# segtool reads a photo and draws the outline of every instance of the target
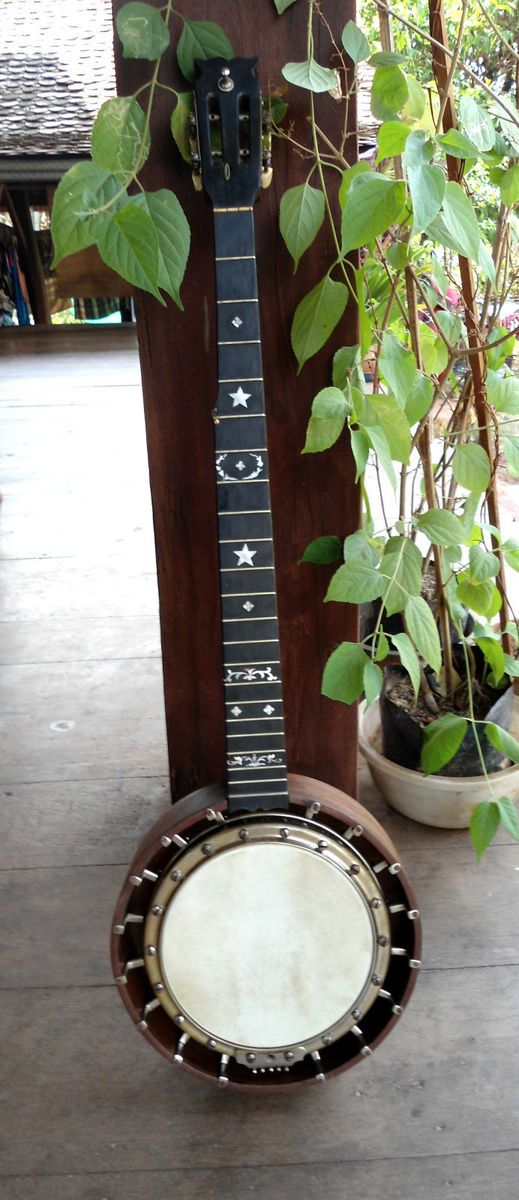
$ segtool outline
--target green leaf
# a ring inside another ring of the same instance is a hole
[[[472,545],[469,551],[469,569],[472,579],[479,582],[493,578],[498,574],[500,567],[499,559],[496,555],[479,545]]]
[[[350,383],[350,377],[353,371],[356,378],[362,367],[360,351],[360,346],[355,345],[342,347],[333,355],[332,376],[333,385],[347,393]]]
[[[377,142],[378,148],[376,160],[377,166],[382,160],[401,155],[411,131],[408,125],[399,120],[385,121],[380,127],[378,131]]]
[[[463,542],[463,529],[459,518],[449,511],[441,509],[431,509],[420,516],[416,523],[416,527],[427,536],[432,544],[442,546],[458,545]]]
[[[411,431],[406,415],[399,403],[393,396],[378,394],[370,397],[368,404],[374,415],[373,423],[381,428],[385,434],[392,458],[398,461],[408,463],[411,449]],[[362,423],[370,430],[373,421],[364,419]]]
[[[497,346],[489,348],[487,352],[487,366],[493,370],[498,371],[508,357],[514,355],[516,336],[514,332],[510,333],[506,338],[507,331],[506,327],[500,325],[495,327],[490,333],[488,339],[491,343],[496,341],[500,342]]]
[[[484,801],[474,807],[470,823],[470,836],[479,861],[482,855],[494,837],[500,822],[500,813],[497,803],[493,801]]]
[[[139,193],[131,197],[130,203],[145,211],[152,221],[158,241],[158,286],[171,296],[181,310],[183,306],[180,300],[179,290],[185,273],[190,245],[190,228],[182,208],[176,196],[167,189],[161,189],[156,192]]]
[[[367,660],[367,656],[361,646],[356,643],[344,642],[333,651],[326,664],[323,675],[321,690],[323,695],[334,700],[339,700],[347,704],[351,704],[362,694],[364,667]]]
[[[457,446],[452,462],[452,470],[455,480],[460,486],[478,494],[485,492],[490,482],[491,474],[491,465],[487,453],[481,445],[474,443],[465,443]]]
[[[389,263],[395,271],[402,271],[408,266],[412,258],[412,252],[408,243],[397,241],[393,241],[387,252],[387,258]]]
[[[514,375],[502,376],[491,370],[487,371],[487,393],[488,399],[498,412],[503,412],[513,416],[519,416],[519,378]]]
[[[278,15],[282,15],[290,6],[296,2],[296,0],[274,0],[274,2]]]
[[[334,535],[329,535],[318,538],[309,543],[299,561],[321,565],[334,563],[341,558],[342,550],[342,544],[341,539]]]
[[[515,164],[507,169],[501,180],[500,187],[500,193],[502,202],[507,206],[515,205],[519,200],[519,164]]]
[[[417,651],[437,674],[441,669],[441,646],[435,620],[427,602],[420,596],[410,596],[406,604],[405,611],[406,624],[409,635]]]
[[[501,822],[504,828],[510,833],[514,840],[519,841],[519,820],[516,806],[513,800],[507,797],[501,797],[496,801],[499,811]]]
[[[387,230],[399,216],[405,203],[405,184],[401,181],[393,181],[374,172],[367,174],[361,174],[354,179],[347,193],[342,215],[342,251],[344,255],[350,250],[368,244],[376,237]]]
[[[369,58],[370,50],[369,44],[364,34],[352,20],[349,20],[343,30],[341,37],[344,48],[349,56],[355,64],[364,61]]]
[[[108,216],[108,210],[96,215],[92,210],[105,205],[120,192],[120,184],[112,174],[90,162],[80,162],[69,169],[60,181],[55,193],[52,211],[51,226],[54,249],[53,268],[66,255],[74,253],[91,245],[95,242],[102,227]],[[88,205],[86,199],[88,193]]]
[[[362,174],[372,174],[372,169],[367,161],[359,161],[352,166],[345,169],[342,173],[342,177],[338,195],[339,202],[341,209],[344,207],[347,193],[354,179]]]
[[[411,132],[407,141],[404,156],[404,161],[407,170],[414,169],[429,163],[434,153],[434,143],[428,131],[421,129]]]
[[[313,400],[311,417],[309,421],[303,453],[312,453],[321,452],[329,448],[336,442],[343,430],[350,408],[343,391],[332,386],[321,390]]]
[[[444,135],[438,136],[437,140],[439,144],[446,153],[452,157],[465,160],[478,157],[478,152],[477,148],[470,140],[467,136],[458,129],[451,129]]]
[[[378,598],[382,593],[383,581],[377,569],[361,559],[357,558],[347,564],[340,566],[331,579],[325,598],[326,602],[332,601],[344,603],[361,604]]]
[[[343,548],[343,555],[345,563],[351,562],[355,560],[360,560],[372,566],[377,566],[379,561],[379,555],[375,547],[371,542],[365,530],[360,529],[345,538]]]
[[[420,321],[419,330],[419,337],[420,347],[424,370],[429,375],[440,375],[442,371],[446,368],[448,361],[448,352],[444,342],[434,330]]]
[[[384,121],[394,118],[404,106],[409,96],[409,90],[405,76],[398,66],[380,66],[375,70],[371,90],[371,111],[376,120]]]
[[[288,82],[315,93],[327,92],[336,88],[337,82],[335,71],[323,67],[312,58],[301,62],[288,62],[282,69],[282,75]]]
[[[502,446],[507,462],[507,467],[510,474],[515,478],[519,478],[519,437],[505,436],[502,440]]]
[[[391,51],[380,51],[372,54],[369,61],[370,66],[387,67],[398,66],[402,64],[406,61],[405,55]]]
[[[513,569],[519,571],[519,542],[515,539],[509,538],[502,545],[502,549],[507,563]]]
[[[452,713],[447,713],[433,722],[424,729],[421,756],[421,765],[426,774],[431,774],[438,771],[455,756],[466,734],[468,723],[466,718]]]
[[[350,437],[351,447],[356,467],[356,473],[355,482],[357,483],[364,471],[368,461],[370,444],[366,435],[361,429],[350,429]]]
[[[298,185],[285,192],[281,199],[279,221],[280,231],[289,252],[294,262],[294,271],[296,270],[301,256],[311,245],[315,239],[324,219],[325,209],[325,198],[322,191],[311,186],[307,180],[304,184]]]
[[[417,371],[414,384],[406,399],[405,408],[408,421],[411,426],[421,420],[423,416],[427,413],[433,400],[434,390],[433,384],[431,379]]]
[[[446,185],[443,206],[443,217],[452,238],[456,243],[455,249],[465,256],[477,262],[480,242],[479,224],[471,201],[461,186],[457,182],[449,181]]]
[[[171,129],[172,135],[183,159],[191,165],[191,150],[188,125],[189,116],[194,106],[193,92],[184,92],[182,93],[177,93],[177,102],[171,114]]]
[[[399,656],[402,665],[409,675],[413,688],[415,699],[417,697],[420,685],[420,663],[412,642],[406,633],[395,634],[390,635],[391,641]]]
[[[416,78],[404,72],[406,82],[408,89],[408,98],[404,106],[401,110],[402,119],[406,122],[411,121],[417,121],[421,120],[427,106],[427,95],[424,89]]]
[[[326,275],[300,302],[295,313],[291,330],[291,344],[298,363],[298,374],[306,361],[319,351],[328,339],[344,313],[348,298],[348,290],[344,284],[333,281]]]
[[[99,251],[105,263],[135,286],[151,292],[160,302],[164,302],[158,290],[158,270],[159,264],[158,237],[153,223],[147,212],[139,208],[133,203],[128,203],[116,213],[104,224],[98,243]]]
[[[487,151],[493,148],[496,138],[496,132],[491,117],[472,97],[462,96],[459,103],[460,121],[462,128],[472,143],[476,146],[479,151]]]
[[[492,672],[494,685],[497,686],[503,677],[506,668],[505,657],[502,647],[498,641],[492,638],[486,637],[481,637],[475,639],[477,645],[483,654],[490,667]]]
[[[115,97],[106,101],[101,107],[94,122],[91,139],[92,158],[98,166],[123,177],[138,173],[148,157],[150,146],[150,135],[144,112],[133,97]]]
[[[231,44],[227,36],[218,24],[210,21],[191,21],[183,18],[184,25],[177,46],[177,54],[178,64],[182,73],[188,81],[193,82],[195,74],[195,59],[203,60],[219,57],[226,59],[234,58],[234,52]]]
[[[511,678],[515,678],[519,677],[519,661],[511,656],[512,655],[504,654],[505,662],[505,670],[507,675]]]
[[[383,661],[389,656],[390,649],[388,640],[383,630],[379,630],[377,648],[375,657],[377,662]]]
[[[379,369],[382,376],[400,403],[404,407],[408,395],[414,385],[417,373],[415,359],[413,353],[407,349],[387,330],[383,335],[381,352],[379,358]]]
[[[133,59],[158,60],[169,45],[170,38],[169,31],[159,11],[148,4],[131,1],[120,9],[116,17],[116,29],[123,46],[123,57]]]
[[[425,164],[408,170],[408,181],[413,209],[413,217],[412,236],[426,229],[439,212],[445,195],[446,187],[445,176],[439,167]]]
[[[485,734],[491,745],[514,763],[519,763],[519,743],[510,733],[500,726],[491,722],[485,723]]]
[[[384,603],[388,617],[404,610],[409,596],[413,595],[417,596],[421,593],[423,563],[422,556],[417,546],[408,538],[394,537],[387,542],[381,564],[380,569],[384,579]],[[392,578],[393,582],[388,586]]]
[[[381,669],[373,662],[368,660],[365,665],[363,675],[363,688],[366,700],[366,705],[368,708],[379,695],[381,691],[384,677]]]
[[[476,581],[468,569],[458,574],[456,584],[457,596],[460,602],[473,611],[490,619],[499,611],[502,603],[501,595],[492,580]]]
[[[482,238],[479,247],[478,258],[477,262],[480,270],[491,282],[494,288],[497,290],[497,283],[495,266],[490,248]]]
[[[383,430],[373,426],[363,428],[364,432],[368,439],[394,491],[396,491],[397,481],[387,437]]]

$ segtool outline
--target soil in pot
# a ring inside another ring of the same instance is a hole
[[[420,759],[424,730],[434,720],[448,712],[453,712],[457,715],[467,716],[469,712],[466,687],[463,683],[448,701],[438,693],[433,693],[438,712],[431,712],[421,691],[415,701],[411,682],[406,672],[401,667],[387,667],[385,673],[384,684],[380,698],[382,749],[384,756],[396,764],[414,770],[420,769]],[[483,773],[472,730],[470,727],[457,753],[437,774],[458,777],[479,775]],[[483,685],[475,690],[474,699],[475,717],[483,720],[499,695],[495,689]],[[486,768],[489,773],[497,771],[509,765],[509,761],[483,737],[481,742]]]

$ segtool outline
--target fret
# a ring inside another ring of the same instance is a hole
[[[255,260],[255,255],[234,255],[232,256],[215,256],[215,262],[238,261],[251,260]]]
[[[241,376],[241,377],[218,379],[218,384],[235,383],[260,382],[263,382],[263,376],[245,377]]]
[[[254,303],[258,304],[259,302],[258,297],[239,297],[241,298],[221,299],[217,299],[216,303],[219,305],[230,304]]]
[[[233,598],[238,598],[242,599],[245,593],[239,592],[235,593],[225,592],[222,598],[226,599]],[[250,592],[247,594],[254,596],[275,596],[277,592],[273,591],[267,592]]]
[[[287,790],[283,791],[267,792],[260,792],[261,798],[268,798],[273,797],[282,796],[286,798],[288,794]],[[246,793],[235,793],[232,798],[236,800],[241,799],[250,799],[250,795],[247,791]]]
[[[273,638],[269,639],[250,639],[231,641],[224,641],[223,646],[244,645],[257,645],[273,643],[278,644],[278,638]]]
[[[219,539],[220,545],[230,544],[234,544],[238,541],[243,540],[240,537]],[[251,539],[255,542],[272,542],[272,539],[269,537],[258,537],[252,536]]]
[[[219,424],[222,421],[240,419],[250,419],[258,417],[265,417],[265,412],[257,413],[239,413],[225,414],[218,412],[217,416]]]
[[[229,483],[233,486],[242,486],[248,484],[254,484],[258,482],[257,478],[253,480],[242,479],[233,480],[217,480],[217,484],[220,486],[228,485]],[[270,478],[263,477],[260,482],[270,483]]]
[[[220,340],[216,343],[220,346],[228,346],[261,344],[261,339],[244,339],[242,340],[234,339],[232,340]]]
[[[278,737],[283,739],[284,735],[283,731],[276,732],[274,731],[262,731],[257,733],[249,732],[228,734],[228,738],[232,739],[257,738],[270,739]],[[270,751],[272,747],[266,747],[265,750]]]
[[[224,623],[234,623],[246,621],[247,623],[251,622],[260,621],[277,621],[277,615],[273,615],[269,616],[264,616],[252,617],[248,616],[244,617],[228,618],[223,618],[222,621]]]
[[[220,206],[212,208],[215,214],[242,212],[248,212],[252,213],[253,209],[252,206]]]
[[[233,681],[224,678],[224,685],[227,687],[244,687],[248,688],[252,687],[267,686],[273,683],[280,683],[280,681],[272,678],[265,680],[241,680]]]
[[[271,509],[241,509],[239,510],[227,510],[221,515],[228,516],[233,516],[238,515],[238,516],[254,514],[259,513],[263,514],[267,513],[270,514]]]

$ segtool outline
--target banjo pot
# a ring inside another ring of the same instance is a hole
[[[252,207],[263,178],[270,167],[255,60],[210,60],[199,64],[196,84],[196,154],[214,211],[219,389],[214,414],[228,784],[207,786],[179,801],[157,821],[141,844],[119,896],[112,929],[112,965],[118,989],[136,1027],[166,1059],[205,1079],[240,1089],[292,1087],[322,1081],[370,1055],[402,1013],[415,983],[420,951],[420,922],[412,891],[390,838],[371,814],[350,797],[324,783],[287,773],[285,748]]]

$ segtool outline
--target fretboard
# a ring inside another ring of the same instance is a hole
[[[285,808],[288,802],[282,690],[263,380],[255,254],[253,210],[249,207],[238,209],[214,209],[218,354],[218,396],[215,411],[215,454],[219,540],[228,791],[229,811]]]

